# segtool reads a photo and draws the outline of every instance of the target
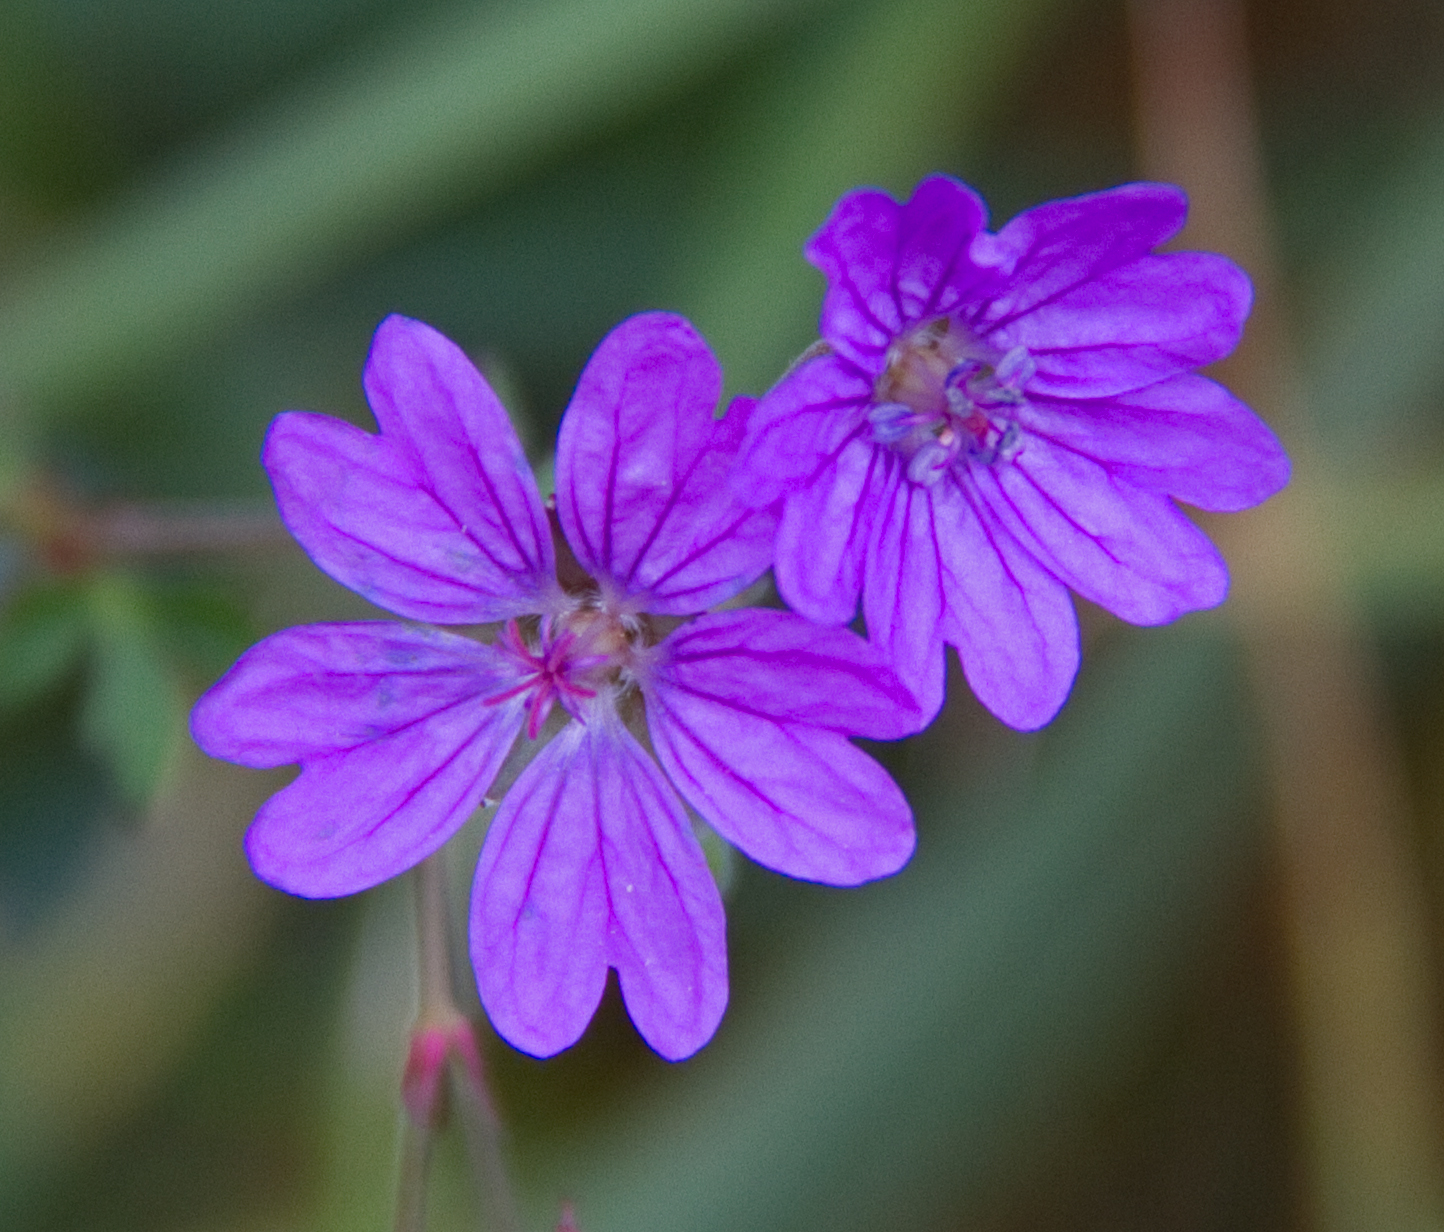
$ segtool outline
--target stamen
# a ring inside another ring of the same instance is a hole
[[[1036,374],[1036,362],[1025,346],[1017,346],[1008,351],[999,362],[995,369],[995,377],[999,386],[1021,393],[1022,388]]]
[[[914,482],[923,486],[931,486],[937,483],[946,471],[956,451],[935,440],[920,447],[913,455],[908,465],[907,472],[908,478]]]
[[[927,487],[937,483],[961,457],[988,466],[1011,461],[1022,451],[1023,439],[1015,414],[1026,402],[1025,388],[1036,372],[1036,363],[1026,347],[1017,346],[998,356],[946,317],[923,324],[894,340],[888,352],[887,365],[875,388],[876,401],[866,411],[873,441],[906,457],[909,480]]]
[[[916,426],[926,421],[909,406],[896,402],[885,402],[873,406],[868,413],[868,419],[872,427],[872,439],[879,444],[894,444],[900,441]]]

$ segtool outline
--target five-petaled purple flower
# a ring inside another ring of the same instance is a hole
[[[654,1050],[671,1059],[692,1054],[716,1030],[727,996],[723,908],[683,801],[751,857],[785,874],[850,885],[897,871],[914,848],[911,814],[895,783],[847,737],[898,738],[923,724],[915,700],[865,640],[776,610],[729,610],[697,615],[735,596],[769,567],[776,516],[743,503],[728,480],[749,407],[716,422],[721,372],[699,335],[680,317],[651,313],[625,321],[605,339],[584,371],[559,433],[555,535],[526,459],[495,394],[458,348],[424,324],[392,316],[378,330],[364,377],[379,436],[317,414],[287,413],[272,426],[264,456],[286,524],[322,570],[377,604],[414,621],[316,625],[285,630],[254,646],[196,705],[192,731],[208,753],[254,767],[301,763],[301,776],[262,807],[247,836],[247,854],[260,877],[295,894],[319,897],[355,893],[411,867],[441,846],[476,811],[519,738],[551,737],[506,794],[486,836],[471,898],[471,949],[483,1002],[499,1032],[524,1051],[549,1056],[580,1037],[614,967],[631,1017]],[[431,626],[501,624],[491,643]]]
[[[944,642],[957,647],[967,680],[984,704],[1013,727],[1035,729],[1056,714],[1078,669],[1078,630],[1068,588],[1133,623],[1153,625],[1222,601],[1228,572],[1213,546],[1173,503],[1173,497],[1206,510],[1235,512],[1263,500],[1287,483],[1288,459],[1267,426],[1222,387],[1192,370],[1226,356],[1238,339],[1252,296],[1247,277],[1223,257],[1200,253],[1153,254],[1185,221],[1186,198],[1170,185],[1138,184],[1038,206],[989,234],[983,204],[968,187],[943,175],[924,180],[905,205],[874,189],[848,193],[804,251],[829,280],[820,323],[822,346],[770,391],[750,417],[744,487],[761,503],[785,498],[774,561],[779,590],[792,608],[821,623],[848,623],[861,604],[868,630],[932,715],[942,702]]]

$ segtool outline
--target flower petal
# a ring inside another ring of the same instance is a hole
[[[974,466],[971,481],[1000,523],[1051,572],[1079,593],[1134,624],[1161,624],[1189,611],[1215,606],[1225,598],[1228,582],[1227,568],[1208,539],[1168,498],[1121,481],[1103,465],[1042,438],[1030,438],[1013,463],[994,468]]]
[[[191,719],[196,742],[209,754],[257,767],[302,762],[302,775],[263,806],[247,834],[247,853],[258,876],[284,890],[311,898],[355,893],[406,870],[442,845],[476,811],[514,741],[522,722],[521,700],[488,706],[485,699],[506,688],[512,678],[500,653],[457,635],[378,622],[348,625],[317,625],[285,630],[252,647],[198,703]]]
[[[662,647],[668,652],[645,685],[649,729],[659,760],[692,806],[725,837],[760,863],[789,875],[832,884],[851,885],[894,873],[908,860],[915,843],[911,813],[900,791],[880,765],[846,740],[847,732],[896,737],[918,729],[922,720],[913,701],[875,650],[847,630],[818,628],[787,612],[747,611],[709,615],[672,635]]]
[[[846,735],[888,740],[916,733],[927,722],[915,699],[888,666],[880,650],[845,628],[819,626],[790,612],[765,609],[748,609],[707,614],[673,632],[658,648],[657,666],[644,675],[644,689],[655,680],[666,682],[702,699],[781,722],[828,728]]]
[[[1143,387],[1223,358],[1236,346],[1251,305],[1252,287],[1246,275],[1225,258],[1205,253],[1179,253],[1145,257],[1107,272],[1011,321],[1009,325],[986,336],[1002,352],[1025,345],[1037,367],[1028,383],[1028,394],[1068,398],[1106,397]]]
[[[267,768],[292,764],[364,744],[481,694],[505,688],[501,658],[493,648],[454,634],[387,621],[309,625],[282,630],[251,647],[198,701],[190,717],[194,739],[207,754],[250,767]]]
[[[743,501],[729,479],[749,417],[750,404],[737,405],[719,422],[713,413],[721,393],[721,368],[691,324],[672,314],[648,313],[625,320],[605,338],[585,368],[562,424],[557,453],[557,501],[562,527],[583,569],[657,614],[695,613],[732,596],[756,579],[770,564],[775,515]]]
[[[1162,492],[1200,508],[1224,513],[1252,507],[1282,488],[1289,481],[1289,460],[1277,438],[1256,414],[1217,383],[1202,376],[1185,374],[1115,398],[1065,403],[1039,399],[1018,409],[1020,422],[1030,435],[1041,435],[1064,447],[1103,463],[1114,475],[1149,491]]]
[[[608,965],[616,967],[627,1008],[642,1037],[663,1057],[680,1060],[707,1043],[721,1018],[727,994],[724,916],[721,901],[685,812],[665,778],[604,702],[589,709],[586,723],[570,723],[531,763],[508,794],[487,836],[478,867],[472,896],[471,949],[482,1000],[496,1029],[518,1049],[548,1057],[576,1042],[603,993]]]
[[[365,370],[364,383],[369,403],[385,436],[405,444],[419,461],[429,489],[470,537],[485,548],[501,574],[530,593],[547,593],[554,582],[554,561],[550,527],[532,471],[505,410],[491,387],[459,347],[424,323],[393,315],[379,326]]]
[[[421,323],[393,316],[379,327],[366,370],[366,391],[383,433],[378,436],[325,416],[295,412],[278,417],[268,434],[264,456],[284,522],[319,567],[364,597],[403,616],[442,623],[480,623],[546,610],[555,585],[550,533],[536,486],[505,413],[479,373],[453,344]]]
[[[612,908],[612,924],[608,932],[608,961],[617,969],[623,998],[634,1024],[651,1047],[667,1060],[681,1060],[699,1050],[715,1033],[727,1002],[726,926],[721,897],[685,810],[658,766],[619,722],[610,740],[614,768],[603,811],[602,847]]]
[[[788,605],[811,620],[826,624],[846,624],[855,616],[859,599],[863,561],[876,499],[873,491],[885,466],[877,448],[855,437],[811,484],[796,491],[786,500],[778,528],[775,552],[775,569],[779,592]]]
[[[985,206],[971,189],[950,177],[935,175],[921,181],[905,206],[879,190],[861,190],[845,195],[804,249],[805,256],[827,276],[829,285],[822,312],[820,330],[825,340],[841,355],[876,375],[882,371],[888,346],[899,333],[922,319],[951,312],[967,298],[976,298],[995,278],[995,273],[974,262],[969,251],[986,220]]]
[[[733,487],[752,505],[770,505],[780,497],[809,484],[846,443],[855,437],[864,425],[863,410],[872,395],[872,380],[851,363],[833,355],[811,358],[783,377],[752,410],[742,448],[742,465],[734,476]]]
[[[973,259],[1002,267],[1008,274],[1005,289],[993,295],[985,316],[985,329],[994,329],[1035,308],[1144,255],[1181,229],[1187,213],[1187,198],[1180,189],[1167,184],[1135,183],[1073,198],[1048,202],[1019,214],[994,235],[983,233],[974,245]]]
[[[930,720],[942,706],[944,686],[944,654],[941,626],[945,610],[940,554],[934,527],[933,498],[941,484],[926,489],[905,479],[897,455],[884,455],[888,470],[877,490],[863,583],[863,609],[869,640],[883,649],[888,662],[918,699],[923,712]]]
[[[1074,608],[1066,587],[1037,563],[997,521],[983,501],[973,499],[968,487],[940,483],[933,497],[935,533],[942,561],[941,576],[946,601],[943,634],[958,650],[965,677],[980,702],[1005,723],[1020,730],[1035,730],[1052,719],[1068,695],[1079,665],[1079,634]]]
[[[471,952],[481,998],[495,1029],[513,1045],[536,1056],[550,1056],[575,1043],[592,1017],[604,991],[608,966],[604,944],[609,912],[604,874],[601,866],[595,780],[576,771],[587,730],[572,722],[541,751],[508,792],[486,836],[471,895]]]

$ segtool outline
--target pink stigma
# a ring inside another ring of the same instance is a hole
[[[540,645],[536,651],[527,646],[515,619],[506,622],[496,645],[520,664],[522,678],[517,685],[485,699],[487,705],[494,705],[520,695],[528,695],[527,735],[529,739],[536,740],[557,699],[590,699],[597,695],[595,690],[578,683],[573,678],[574,673],[591,669],[605,662],[607,656],[570,657],[578,639],[572,630],[565,629],[553,639],[548,618],[541,621]]]

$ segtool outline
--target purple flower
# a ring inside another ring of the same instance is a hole
[[[868,630],[932,715],[942,702],[944,642],[956,646],[972,690],[1005,722],[1026,730],[1046,724],[1063,702],[1078,667],[1078,632],[1069,589],[1136,624],[1156,624],[1223,600],[1227,569],[1208,539],[1175,507],[1174,498],[1207,510],[1234,511],[1256,504],[1286,484],[1289,462],[1268,427],[1219,385],[1193,371],[1230,353],[1252,300],[1247,276],[1222,257],[1200,253],[1151,254],[1185,221],[1186,199],[1170,185],[1136,184],[1036,207],[989,234],[981,199],[953,178],[933,176],[903,206],[876,189],[848,193],[804,251],[829,279],[820,322],[823,345],[765,396],[748,423],[745,488],[760,502],[785,498],[774,563],[780,591],[792,608],[821,623],[848,623],[861,603]]]
[[[257,768],[300,762],[302,774],[261,809],[245,840],[256,874],[286,891],[316,897],[355,893],[411,867],[442,845],[476,811],[517,742],[552,737],[522,771],[495,814],[480,857],[471,904],[471,948],[482,999],[498,1031],[524,1051],[550,1056],[580,1037],[614,967],[633,1021],[653,1048],[668,1059],[691,1055],[715,1030],[727,998],[724,912],[685,806],[761,863],[797,877],[850,885],[895,872],[915,842],[908,804],[883,770],[847,738],[900,738],[923,723],[913,698],[863,639],[774,610],[728,610],[684,620],[734,596],[768,568],[776,514],[744,505],[727,480],[747,417],[714,421],[721,372],[704,343],[684,319],[655,313],[624,321],[587,364],[561,428],[557,459],[557,539],[519,443],[495,394],[458,348],[424,324],[392,316],[378,330],[364,377],[379,436],[313,413],[286,413],[272,426],[264,454],[284,520],[321,569],[372,601],[412,621],[501,628],[491,643],[419,623],[324,624],[285,630],[256,645],[198,702],[191,725],[208,753]]]

